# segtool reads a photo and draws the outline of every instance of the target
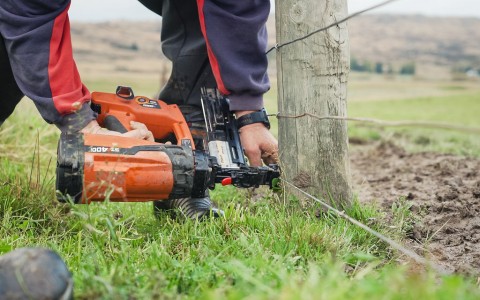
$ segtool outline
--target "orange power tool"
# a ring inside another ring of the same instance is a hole
[[[228,99],[222,96],[215,90],[202,90],[202,106],[207,125],[208,149],[204,151],[196,150],[188,125],[177,105],[168,105],[162,101],[135,95],[129,87],[118,87],[115,94],[96,92],[92,94],[92,109],[98,113],[97,120],[101,126],[123,133],[130,130],[130,121],[142,122],[154,134],[155,142],[146,141],[127,137],[92,134],[62,134],[59,142],[58,151],[56,186],[58,200],[63,202],[71,200],[76,203],[88,203],[95,201],[143,202],[189,197],[200,198],[205,196],[207,189],[214,189],[216,183],[231,184],[240,187],[257,187],[261,185],[273,186],[280,173],[277,165],[258,167],[250,167],[246,164],[236,126],[236,121],[228,107]]]

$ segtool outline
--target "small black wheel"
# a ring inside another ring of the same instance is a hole
[[[202,198],[182,198],[170,200],[161,201],[157,201],[153,202],[154,210],[154,216],[159,217],[162,212],[170,212],[173,217],[177,215],[174,213],[178,211],[183,215],[188,218],[193,219],[202,219],[211,216],[217,218],[223,216],[224,212],[214,207],[209,197]]]

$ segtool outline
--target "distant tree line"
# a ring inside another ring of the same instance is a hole
[[[130,44],[126,44],[118,42],[110,42],[111,46],[115,48],[127,50],[133,51],[135,52],[139,50],[139,46],[134,42]]]
[[[480,64],[476,64],[477,67],[472,67],[471,65],[465,64],[459,64],[461,65],[456,65],[451,68],[451,71],[452,79],[458,81],[465,80],[469,78],[480,78]]]
[[[402,64],[398,70],[394,70],[393,66],[390,63],[386,64],[382,62],[372,62],[368,60],[363,60],[361,61],[354,57],[352,57],[350,63],[350,69],[353,71],[370,73],[385,74],[393,74],[397,73],[403,75],[414,75],[416,72],[416,66],[414,62],[409,62]]]
[[[463,65],[456,65],[451,68],[452,73],[478,73],[476,74],[480,75],[480,68],[478,68],[478,69],[468,65],[469,66]]]

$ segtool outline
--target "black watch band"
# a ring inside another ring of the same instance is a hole
[[[263,123],[269,130],[270,128],[270,124],[266,110],[263,108],[262,110],[244,115],[240,117],[237,119],[237,123],[238,129],[239,129],[247,125],[255,123]]]

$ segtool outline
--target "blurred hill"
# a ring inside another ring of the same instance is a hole
[[[167,67],[166,60],[161,51],[160,38],[161,22],[119,22],[93,23],[79,23],[75,22],[71,24],[72,40],[75,59],[83,77],[96,78],[107,78],[115,75],[122,76],[150,76],[155,75],[158,79],[158,74]]]
[[[449,76],[452,69],[464,70],[470,68],[480,69],[480,18],[456,18],[391,15],[363,15],[348,22],[351,46],[351,57],[361,64],[382,64],[385,69],[397,69],[406,63],[415,63],[419,74],[425,77]],[[73,23],[72,28],[75,57],[82,73],[89,75],[107,75],[113,72],[129,74],[157,74],[162,73],[164,77],[169,73],[169,66],[161,53],[160,38],[161,22],[109,22],[107,23]],[[275,26],[272,15],[268,24],[270,35],[269,44],[273,45],[275,41]]]
[[[364,62],[389,64],[398,69],[399,65],[411,62],[415,63],[424,77],[440,76],[437,71],[449,72],[453,69],[462,70],[470,68],[480,70],[480,18],[459,18],[387,15],[364,15],[348,22],[351,47],[351,57]]]

